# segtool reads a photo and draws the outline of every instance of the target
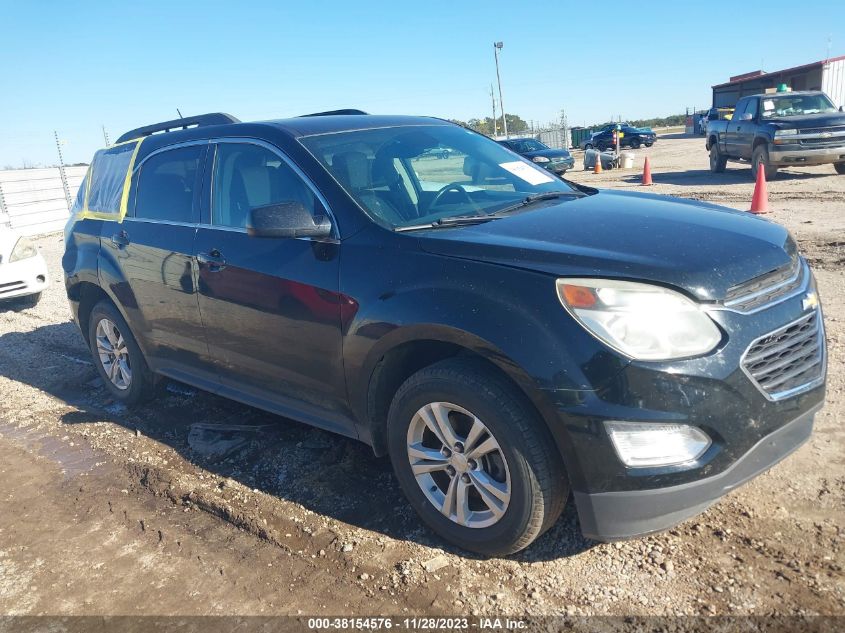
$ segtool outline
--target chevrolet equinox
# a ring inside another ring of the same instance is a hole
[[[600,191],[565,181],[482,135],[441,119],[339,111],[247,124],[225,114],[210,114],[137,128],[95,154],[66,228],[65,282],[72,311],[111,397],[130,406],[154,395],[162,376],[362,441],[391,460],[399,484],[421,519],[448,542],[487,555],[503,555],[523,549],[556,522],[571,492],[584,536],[601,540],[624,539],[668,528],[708,507],[722,495],[775,464],[807,440],[824,397],[826,358],[822,314],[812,273],[785,228],[755,216],[714,205],[647,194]]]

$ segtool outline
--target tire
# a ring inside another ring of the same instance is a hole
[[[134,336],[125,320],[111,302],[101,301],[92,310],[89,319],[89,345],[95,367],[113,399],[128,406],[138,404],[151,398],[154,394],[157,381],[156,376],[151,372]],[[109,356],[108,347],[117,349],[124,362],[116,362],[114,378],[110,373],[110,368],[115,365],[114,360],[107,368],[105,358]],[[98,330],[102,323],[102,330]]]
[[[841,175],[845,175],[845,162],[839,162],[841,163],[836,163],[834,164],[834,168],[837,173]]]
[[[710,171],[713,173],[722,173],[725,171],[727,163],[727,159],[720,151],[717,144],[713,144],[710,149]]]
[[[632,139],[630,143],[631,150],[632,149],[639,149],[640,145],[640,141],[637,139]]]
[[[756,180],[757,176],[757,172],[761,165],[764,169],[765,175],[767,181],[776,178],[778,167],[769,165],[768,149],[762,144],[754,148],[752,156],[751,169],[752,177]]]
[[[564,467],[549,431],[514,387],[480,361],[457,358],[437,363],[414,374],[397,391],[388,414],[388,449],[395,473],[406,496],[423,521],[444,539],[463,549],[490,556],[508,555],[523,549],[554,524],[560,515],[569,493]],[[439,411],[457,442],[437,438],[448,437],[439,430],[435,435],[434,410]],[[447,517],[442,509],[453,487],[457,491]],[[489,496],[492,488],[500,495],[509,494],[507,501]],[[480,423],[484,431],[472,439],[476,421]],[[440,450],[448,444],[452,447],[451,455]],[[493,503],[486,502],[480,491],[485,491]],[[415,456],[409,451],[412,446],[418,448]],[[417,475],[412,468],[412,459],[416,462]],[[458,503],[462,489],[464,504]]]
[[[646,142],[645,145],[647,147],[651,147],[653,144],[654,143]]]
[[[587,143],[584,148],[585,151],[592,149],[593,149],[593,145],[591,143]]]

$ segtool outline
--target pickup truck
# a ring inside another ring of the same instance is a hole
[[[752,176],[756,179],[758,169],[763,168],[767,179],[774,178],[779,167],[833,164],[837,173],[845,175],[845,114],[842,107],[837,109],[825,93],[818,91],[805,91],[760,94],[741,98],[737,103],[731,120],[712,120],[708,122],[706,147],[710,154],[710,170],[715,173],[724,172],[728,160],[751,162]]]

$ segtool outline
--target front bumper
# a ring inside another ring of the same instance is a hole
[[[574,157],[570,157],[562,160],[554,160],[540,165],[549,171],[556,173],[561,173],[574,168]]]
[[[597,540],[610,541],[635,537],[667,529],[690,517],[700,513],[722,496],[770,468],[801,446],[810,437],[815,413],[822,405],[813,408],[760,440],[726,470],[714,476],[680,485],[655,489],[597,493],[574,493],[582,531],[585,537]]]
[[[40,253],[38,255],[18,261],[0,264],[0,300],[18,298],[39,293],[46,289],[49,284],[49,280],[46,263]]]
[[[819,165],[845,162],[845,143],[830,147],[813,148],[803,147],[796,144],[780,146],[772,144],[769,150],[770,164],[778,166],[803,165]]]

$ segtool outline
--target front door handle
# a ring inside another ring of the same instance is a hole
[[[197,260],[200,264],[207,265],[210,272],[216,272],[226,268],[226,262],[219,250],[213,249],[206,253],[199,253],[197,256]]]
[[[130,242],[128,234],[125,230],[121,230],[121,231],[111,236],[111,242],[116,248],[121,249],[127,246]]]

